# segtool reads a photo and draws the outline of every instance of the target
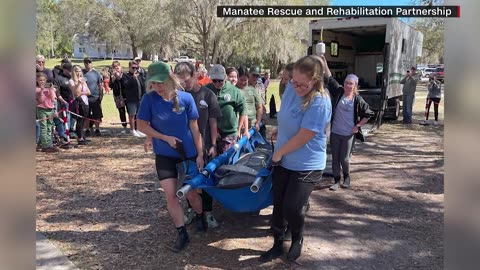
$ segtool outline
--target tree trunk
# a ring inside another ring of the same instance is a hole
[[[207,35],[203,35],[202,37],[203,53],[203,59],[202,59],[205,66],[205,68],[209,69],[209,63],[210,65],[209,57],[209,53],[208,55],[209,49],[208,37]]]
[[[276,78],[277,76],[277,71],[279,64],[278,57],[276,52],[273,53],[272,65],[270,73],[271,73],[270,77],[272,78]]]
[[[136,40],[135,36],[132,34],[128,35],[130,36],[132,51],[133,57],[134,58],[138,56]]]
[[[218,62],[217,56],[218,44],[217,38],[215,38],[213,43],[212,52],[212,59],[211,57],[212,61],[213,61],[217,60]],[[216,64],[216,62],[212,63],[215,64]]]

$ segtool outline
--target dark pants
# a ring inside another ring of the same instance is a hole
[[[426,100],[425,115],[425,120],[428,120],[429,116],[430,108],[433,101],[434,104],[434,113],[435,121],[438,121],[438,111],[439,105],[441,98],[428,98],[428,96]]]
[[[118,108],[118,110],[121,123],[122,121],[122,125],[125,129],[127,127],[128,121],[127,123],[126,112],[126,107],[124,106],[125,107]]]
[[[77,117],[76,120],[75,132],[77,136],[78,139],[84,139],[85,135],[83,131],[84,120],[85,119],[81,117]],[[89,106],[84,104],[80,100],[80,104],[78,107],[78,114],[84,117],[88,117],[89,113]]]
[[[334,177],[340,177],[340,170],[342,169],[344,177],[348,176],[350,171],[349,168],[349,163],[355,139],[353,134],[348,136],[344,136],[333,133],[331,133],[330,142],[331,149],[332,155],[332,172]]]
[[[320,181],[322,176],[323,170],[311,171],[295,171],[289,170],[280,166],[274,168],[272,179],[273,201],[274,209],[273,207],[272,224],[273,229],[278,232],[285,232],[285,227],[284,220],[286,220],[292,232],[292,241],[299,240],[303,235],[305,214],[307,202],[316,182]]]

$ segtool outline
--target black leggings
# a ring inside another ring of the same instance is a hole
[[[84,118],[80,117],[77,117],[76,120],[75,132],[77,136],[78,140],[84,139],[83,124],[84,126]],[[80,101],[79,103],[78,110],[78,114],[84,117],[88,117],[89,111],[89,106]]]
[[[321,180],[323,171],[322,170],[310,171],[295,171],[289,170],[280,166],[274,168],[272,179],[273,201],[274,208],[272,218],[272,227],[275,231],[283,233],[285,230],[284,220],[286,220],[292,233],[292,240],[297,240],[303,237],[304,222],[306,207],[310,195],[313,190],[315,183]]]
[[[428,120],[429,116],[429,113],[432,102],[434,103],[434,113],[435,121],[438,121],[438,109],[441,98],[428,98],[426,99],[425,114],[425,120]]]
[[[126,107],[124,106],[125,107],[117,108],[119,113],[120,119],[122,123],[122,125],[125,129],[127,127],[128,121],[127,123],[126,112]]]

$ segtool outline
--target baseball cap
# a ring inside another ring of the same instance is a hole
[[[70,63],[71,63],[70,59],[66,58],[64,58],[61,60],[61,64]]]
[[[137,56],[137,57],[134,58],[134,61],[141,61],[142,59],[141,58]]]
[[[89,57],[85,57],[83,61],[84,63],[88,62],[92,62],[90,58]]]
[[[261,71],[259,66],[252,66],[249,71],[250,74],[259,75],[260,75],[260,71]]]
[[[210,79],[215,80],[224,80],[226,77],[226,71],[224,67],[222,65],[216,64],[210,70],[209,74]]]
[[[146,83],[149,83],[153,81],[156,82],[164,82],[169,76],[171,72],[171,70],[170,65],[161,61],[160,61],[153,63],[148,66],[147,78]]]
[[[63,63],[62,65],[62,69],[68,70],[71,71],[73,66],[71,62],[66,62],[68,63]]]

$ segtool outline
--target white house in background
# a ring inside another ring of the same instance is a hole
[[[86,36],[77,36],[73,42],[73,58],[83,59],[85,57],[89,57],[95,59],[133,59],[133,53],[130,45],[123,43],[116,44],[113,48],[109,48],[105,42],[101,41],[96,41]],[[142,51],[139,50],[138,53],[141,58]]]

